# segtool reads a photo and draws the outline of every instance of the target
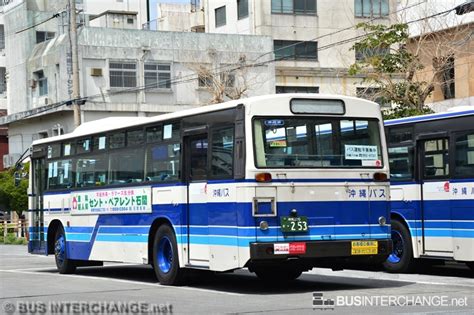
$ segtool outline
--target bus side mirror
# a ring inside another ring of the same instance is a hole
[[[21,176],[21,172],[14,172],[14,183],[15,187],[18,187],[20,184],[21,178],[22,180]]]

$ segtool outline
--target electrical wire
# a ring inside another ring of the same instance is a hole
[[[154,83],[128,89],[122,89],[118,91],[112,91],[104,93],[100,93],[79,98],[79,99],[63,101],[52,104],[43,110],[32,113],[24,116],[19,119],[25,119],[50,110],[66,105],[70,105],[74,102],[84,102],[96,98],[141,91],[156,87],[157,83]],[[235,71],[243,68],[247,68],[263,66],[270,63],[285,60],[287,57],[280,57],[276,58],[273,58],[269,60],[236,66],[231,66],[227,65],[216,69],[217,70],[225,68],[227,69],[219,72],[215,72],[214,75],[218,75],[227,72]],[[317,48],[317,51],[328,49],[333,47],[351,42],[367,36],[370,34],[363,34],[326,45]],[[193,74],[176,79],[172,79],[160,82],[166,84],[175,85],[196,80],[200,77]],[[425,20],[451,12],[456,9],[453,8],[427,16],[422,18],[407,22],[404,24],[410,24]],[[352,28],[356,26],[354,26],[340,30],[314,38],[319,39],[326,36],[333,35]],[[428,1],[426,0],[390,13],[393,14],[408,9]],[[263,56],[272,53],[278,50],[273,50],[257,57],[254,61],[258,60]],[[279,49],[281,49],[297,45],[293,44]],[[301,41],[297,43],[303,43],[309,41]],[[369,20],[371,21],[376,18]]]

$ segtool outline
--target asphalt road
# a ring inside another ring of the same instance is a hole
[[[56,272],[53,257],[27,255],[25,246],[0,245],[0,315],[14,310],[13,314],[41,314],[52,304],[63,307],[63,311],[70,307],[82,307],[86,304],[104,307],[121,303],[132,303],[156,304],[154,310],[176,314],[212,314],[216,313],[239,314],[271,313],[280,314],[296,313],[301,314],[382,314],[474,314],[474,280],[472,272],[462,264],[451,264],[426,268],[421,274],[398,275],[385,273],[377,268],[363,268],[334,272],[330,270],[316,268],[304,274],[296,281],[281,287],[264,285],[256,276],[244,270],[227,274],[200,273],[195,275],[187,286],[177,287],[162,286],[158,284],[150,267],[120,264],[108,264],[103,267],[80,268],[75,275],[60,275]],[[324,301],[334,301],[334,309],[313,309],[313,292],[320,292]],[[50,313],[60,309],[54,308],[46,311]],[[99,309],[89,308],[91,313]]]

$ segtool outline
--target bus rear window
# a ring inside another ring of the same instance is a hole
[[[303,168],[320,167],[324,168],[357,167],[382,167],[382,153],[380,145],[380,137],[378,120],[326,118],[322,119],[308,118],[259,118],[254,120],[255,147],[256,167],[287,168]]]

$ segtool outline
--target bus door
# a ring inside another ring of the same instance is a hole
[[[30,253],[39,253],[46,254],[46,236],[44,224],[44,208],[43,197],[45,182],[45,162],[44,158],[32,159],[31,173],[32,173],[29,192],[29,245],[28,249]]]
[[[209,267],[209,230],[208,223],[207,190],[208,136],[207,132],[195,135],[185,136],[184,141],[184,158],[185,164],[184,169],[187,187],[187,209],[188,261],[191,266]]]
[[[451,256],[453,251],[451,212],[450,202],[449,163],[449,139],[445,133],[443,135],[426,137],[418,142],[419,168],[419,174],[421,190],[421,205],[422,220],[421,225],[423,240],[424,254],[444,256]]]

